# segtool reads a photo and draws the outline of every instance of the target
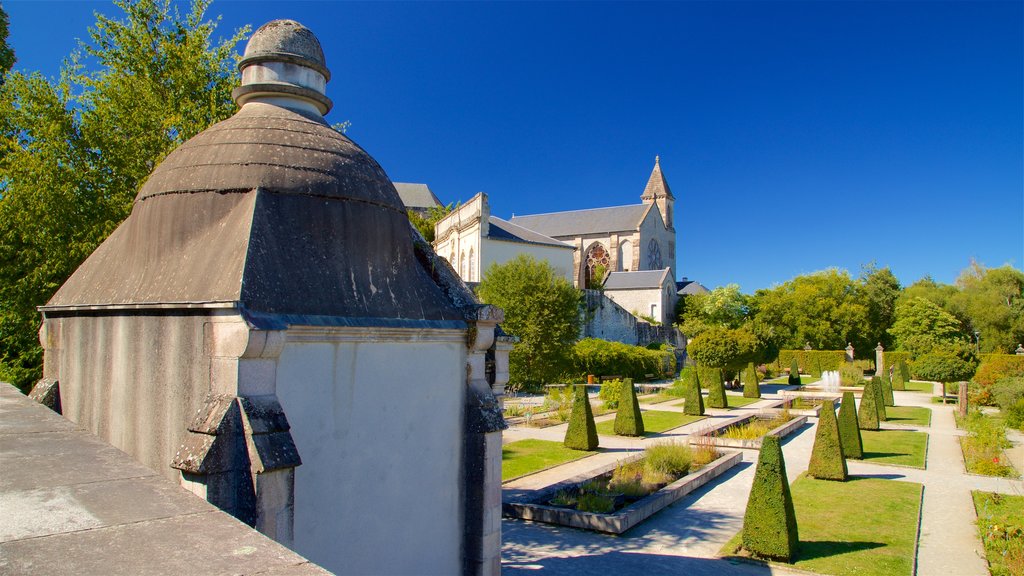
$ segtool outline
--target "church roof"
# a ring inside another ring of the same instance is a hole
[[[660,167],[660,159],[656,156],[655,165],[641,198],[647,200],[663,197],[674,199],[668,184],[664,177]]]
[[[565,248],[572,249],[571,245],[538,233],[532,230],[527,229],[494,216],[490,216],[488,237],[498,240],[532,244],[538,244],[555,246]]]
[[[429,188],[427,184],[417,183],[407,183],[393,182],[394,185],[402,201],[407,208],[418,208],[423,209],[441,206],[441,202],[439,200]]]
[[[677,291],[679,295],[703,294],[711,291],[698,282],[690,280],[684,278],[684,279],[676,283]]]
[[[604,286],[604,290],[652,289],[659,289],[663,286],[666,277],[670,272],[669,267],[661,270],[628,271],[620,272],[611,272],[605,281]]]
[[[522,216],[514,216],[509,220],[514,224],[553,238],[620,231],[635,230],[640,224],[650,205],[638,204],[626,206],[581,210]]]

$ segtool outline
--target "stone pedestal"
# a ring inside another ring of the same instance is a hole
[[[885,370],[884,352],[884,348],[881,343],[878,343],[877,347],[875,348],[876,356],[875,364],[876,368],[875,372],[878,376],[884,374]]]

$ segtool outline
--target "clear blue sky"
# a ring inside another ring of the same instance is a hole
[[[480,190],[489,193],[494,215],[503,216],[637,203],[657,154],[676,198],[678,272],[710,287],[736,282],[746,293],[784,281],[795,275],[835,266],[857,273],[867,261],[890,267],[905,285],[927,274],[950,283],[973,257],[989,266],[1024,264],[1024,2],[363,3],[321,2],[245,2],[220,0],[208,12],[223,15],[219,34],[276,18],[299,19],[320,37],[333,77],[327,89],[336,106],[327,119],[353,122],[348,134],[372,154],[395,181],[427,182],[443,201],[465,200]],[[4,0],[19,68],[52,75],[93,21],[93,9],[112,15],[120,12],[108,2],[29,2]]]

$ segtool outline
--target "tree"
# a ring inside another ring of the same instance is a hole
[[[209,0],[195,0],[184,17],[165,0],[119,0],[114,3],[125,13],[121,21],[99,14],[88,38],[65,64],[58,80],[50,82],[37,73],[8,72],[0,89],[0,375],[27,391],[40,372],[42,354],[37,339],[39,317],[35,307],[44,304],[64,281],[128,214],[137,190],[158,162],[175,147],[214,123],[230,116],[236,108],[230,94],[237,81],[235,46],[249,30],[241,30],[219,44],[210,42],[217,23],[203,19]]]
[[[705,294],[692,294],[680,299],[683,303],[678,306],[682,310],[677,320],[680,326],[680,330],[690,338],[694,338],[710,327],[738,328],[747,317],[749,310],[747,303],[747,297],[740,292],[738,284],[730,284],[723,287],[719,287]]]
[[[632,379],[626,378],[623,382],[619,405],[614,423],[614,430],[615,434],[625,436],[643,436],[644,432],[644,425],[642,415],[636,395]]]
[[[743,381],[744,387],[743,396],[747,398],[760,398],[761,396],[756,370],[752,362],[750,363],[744,371],[743,376]]]
[[[957,382],[969,380],[973,376],[978,365],[978,359],[965,345],[949,345],[934,350],[921,356],[914,362],[913,369],[915,377],[919,379],[942,382],[943,401],[945,402],[946,390],[946,385],[951,382]]]
[[[421,215],[417,210],[407,209],[407,215],[420,234],[428,242],[432,243],[435,238],[435,224],[453,211],[453,203],[445,206],[433,206],[428,209],[426,215]]]
[[[846,458],[863,459],[863,448],[862,439],[858,422],[854,394],[850,391],[846,391],[843,395],[839,412],[838,425],[844,455]]]
[[[808,474],[814,478],[841,481],[846,481],[848,472],[841,441],[839,427],[836,417],[834,405],[832,400],[825,400],[822,405],[808,469]]]
[[[510,354],[510,388],[515,389],[523,387],[538,387],[559,377],[567,365],[568,353],[579,332],[581,294],[546,261],[539,261],[526,254],[522,254],[503,264],[491,264],[476,291],[482,302],[498,306],[506,312],[502,329],[520,339]]]
[[[764,436],[760,450],[755,475],[745,511],[742,533],[742,546],[748,551],[760,557],[790,562],[795,560],[799,541],[798,527],[779,437]]]
[[[969,320],[968,334],[978,333],[977,343],[981,352],[992,352],[1011,353],[1020,342],[1024,342],[1024,273],[1007,265],[1000,268],[987,268],[973,261],[961,274],[955,282],[960,290],[950,298],[950,307],[963,312]]]
[[[894,338],[898,349],[908,351],[915,357],[928,352],[937,346],[952,344],[965,339],[960,324],[956,318],[932,302],[923,298],[914,298],[897,303],[896,319],[889,331]]]
[[[872,263],[863,268],[855,292],[855,298],[866,307],[866,322],[859,334],[859,339],[854,342],[855,349],[867,352],[880,342],[887,348],[892,347],[892,339],[888,332],[894,320],[896,302],[900,294],[900,284],[889,268],[876,268]]]
[[[575,385],[574,390],[574,397],[567,430],[563,442],[565,446],[571,449],[592,451],[597,448],[599,444],[596,426],[585,385]]]
[[[2,5],[0,5],[0,84],[3,84],[3,79],[6,73],[11,70],[16,60],[13,49],[8,44],[7,40],[9,33],[9,19],[7,14],[3,9]]]
[[[757,338],[746,324],[740,329],[730,329],[719,326],[709,328],[690,341],[687,346],[687,354],[696,361],[698,365],[714,367],[730,373],[730,379],[736,371],[757,357]]]
[[[705,414],[705,410],[698,373],[696,369],[692,367],[688,367],[683,370],[681,376],[683,383],[685,395],[684,413],[690,415],[701,416]]]

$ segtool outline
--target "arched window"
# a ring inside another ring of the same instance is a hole
[[[609,264],[610,260],[608,251],[600,243],[596,243],[588,250],[585,262],[585,288],[597,289],[601,286],[606,275],[609,271]]]
[[[619,258],[620,268],[623,271],[628,271],[633,270],[633,248],[631,242],[628,240],[623,240],[619,246],[619,250],[620,254]]]
[[[459,274],[465,281],[466,277],[466,255],[464,251],[460,253]]]
[[[659,244],[656,239],[651,239],[648,245],[648,270],[658,270],[663,269],[663,262]]]
[[[469,253],[469,262],[468,275],[466,279],[468,281],[476,281],[475,274],[475,259],[474,250],[471,246]]]

